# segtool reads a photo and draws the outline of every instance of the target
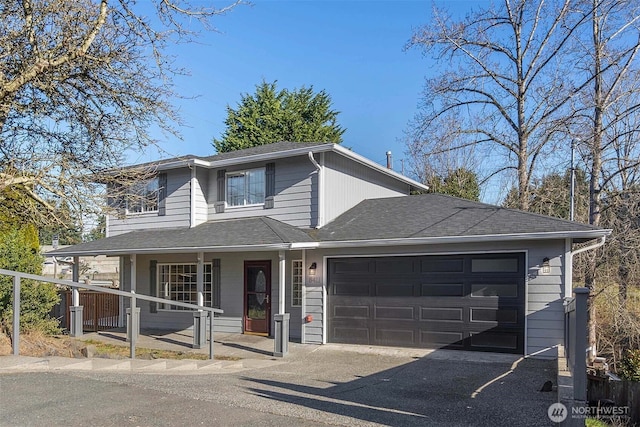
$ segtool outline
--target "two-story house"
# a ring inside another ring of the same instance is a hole
[[[190,156],[158,162],[155,177],[135,188],[152,197],[125,200],[119,213],[108,216],[106,238],[54,251],[56,255],[79,256],[103,255],[119,257],[122,289],[172,300],[203,304],[224,309],[224,315],[216,318],[215,331],[272,335],[274,313],[291,313],[290,336],[306,343],[321,344],[326,342],[497,351],[553,358],[564,337],[563,297],[571,295],[572,257],[576,244],[594,241],[593,247],[602,244],[608,231],[586,225],[436,194],[423,194],[427,187],[336,144],[282,142],[208,157]],[[193,313],[166,305],[140,303],[142,328],[182,329],[193,325]]]

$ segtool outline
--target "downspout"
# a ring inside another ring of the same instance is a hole
[[[568,257],[567,262],[567,279],[565,287],[565,297],[571,298],[573,293],[572,290],[572,273],[573,257],[578,254],[584,252],[602,247],[605,243],[606,239],[606,236],[602,236],[594,244],[577,249],[574,251],[568,251],[567,253]],[[568,242],[566,245],[570,247],[571,243]],[[569,239],[566,240],[569,241]]]
[[[599,248],[599,247],[603,246],[606,240],[606,236],[603,235],[597,242],[591,245],[569,252],[569,261],[572,269],[573,256],[583,252]],[[589,343],[590,347],[588,348],[589,356],[589,360],[593,360],[597,355],[597,351],[595,343],[590,335]],[[565,288],[569,298],[572,296],[572,283],[568,283],[569,286],[566,286]]]
[[[196,172],[196,168],[195,164],[192,164],[191,167],[190,190],[190,228],[196,227]]]
[[[318,173],[318,182],[317,186],[318,196],[318,217],[317,221],[316,228],[321,228],[324,224],[324,197],[323,193],[324,187],[324,173],[323,168],[315,159],[312,152],[308,152],[308,156],[310,160],[316,169]]]

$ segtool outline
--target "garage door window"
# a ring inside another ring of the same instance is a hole
[[[472,259],[471,272],[476,273],[494,272],[497,273],[518,273],[518,259],[514,257],[515,258],[478,258]]]
[[[518,287],[516,283],[511,284],[473,284],[471,294],[472,297],[518,297]]]

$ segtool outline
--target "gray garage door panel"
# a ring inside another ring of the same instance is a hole
[[[328,259],[329,274],[328,337],[329,342],[433,348],[443,348],[520,353],[524,352],[524,253],[509,254],[364,258]]]

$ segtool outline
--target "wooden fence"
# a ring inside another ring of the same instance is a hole
[[[117,295],[104,293],[93,291],[79,291],[80,301],[80,305],[83,306],[83,331],[97,331],[116,328],[119,328],[120,304],[120,297]],[[65,317],[66,325],[71,325],[70,304],[67,304]],[[72,291],[65,291],[64,300],[70,302],[72,299]]]
[[[598,402],[622,408],[628,408],[627,413],[629,425],[636,425],[640,424],[640,382],[623,380],[617,381],[606,378],[598,378],[590,376],[588,380],[588,388],[587,393],[590,405],[596,406]]]

